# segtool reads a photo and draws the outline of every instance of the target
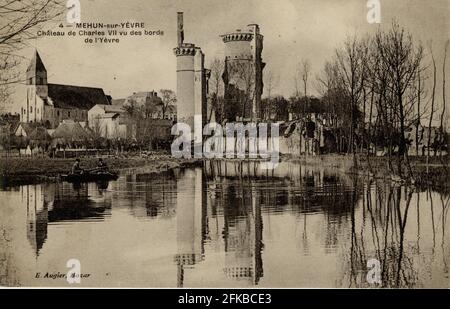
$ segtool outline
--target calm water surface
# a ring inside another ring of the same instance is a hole
[[[283,163],[274,171],[261,171],[257,163],[207,162],[204,167],[172,171],[160,174],[147,173],[144,169],[124,171],[118,181],[77,185],[62,183],[21,186],[0,191],[0,282],[4,285],[47,286],[70,286],[64,278],[42,278],[46,274],[64,274],[68,272],[67,261],[74,258],[81,262],[81,272],[90,276],[81,280],[81,286],[203,287],[378,287],[367,282],[367,260],[376,259],[380,262],[382,287],[450,287],[449,270],[450,257],[449,194],[394,185],[386,182],[351,177],[337,171],[316,168],[312,170],[294,163]]]

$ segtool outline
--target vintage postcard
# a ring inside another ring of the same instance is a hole
[[[0,287],[289,288],[450,288],[450,168],[449,164],[450,4],[449,0],[350,0],[342,1],[320,0],[185,0],[0,0]],[[270,303],[271,294],[257,294],[257,300],[247,296],[247,302]],[[188,294],[178,302],[191,302]]]

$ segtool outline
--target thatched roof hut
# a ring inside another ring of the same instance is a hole
[[[91,136],[88,131],[85,130],[78,122],[70,121],[63,121],[55,130],[52,135],[53,143],[54,146],[69,146],[71,147],[84,146],[92,140]]]

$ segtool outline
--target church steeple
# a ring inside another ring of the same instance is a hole
[[[47,83],[47,71],[39,54],[37,50],[35,50],[35,52],[26,72],[27,85],[46,85]]]

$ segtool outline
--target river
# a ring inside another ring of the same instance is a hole
[[[148,172],[145,168],[124,170],[117,181],[75,185],[67,183],[49,183],[8,188],[0,191],[0,284],[11,286],[183,287],[389,287],[448,288],[450,255],[449,193],[421,190],[380,180],[351,176],[340,171],[320,167],[308,168],[299,164],[284,162],[274,171],[261,170],[256,162],[225,162],[206,162],[203,167],[176,169],[157,174]],[[64,276],[72,267],[66,263],[72,259],[78,260],[83,277],[79,283],[69,284]]]

